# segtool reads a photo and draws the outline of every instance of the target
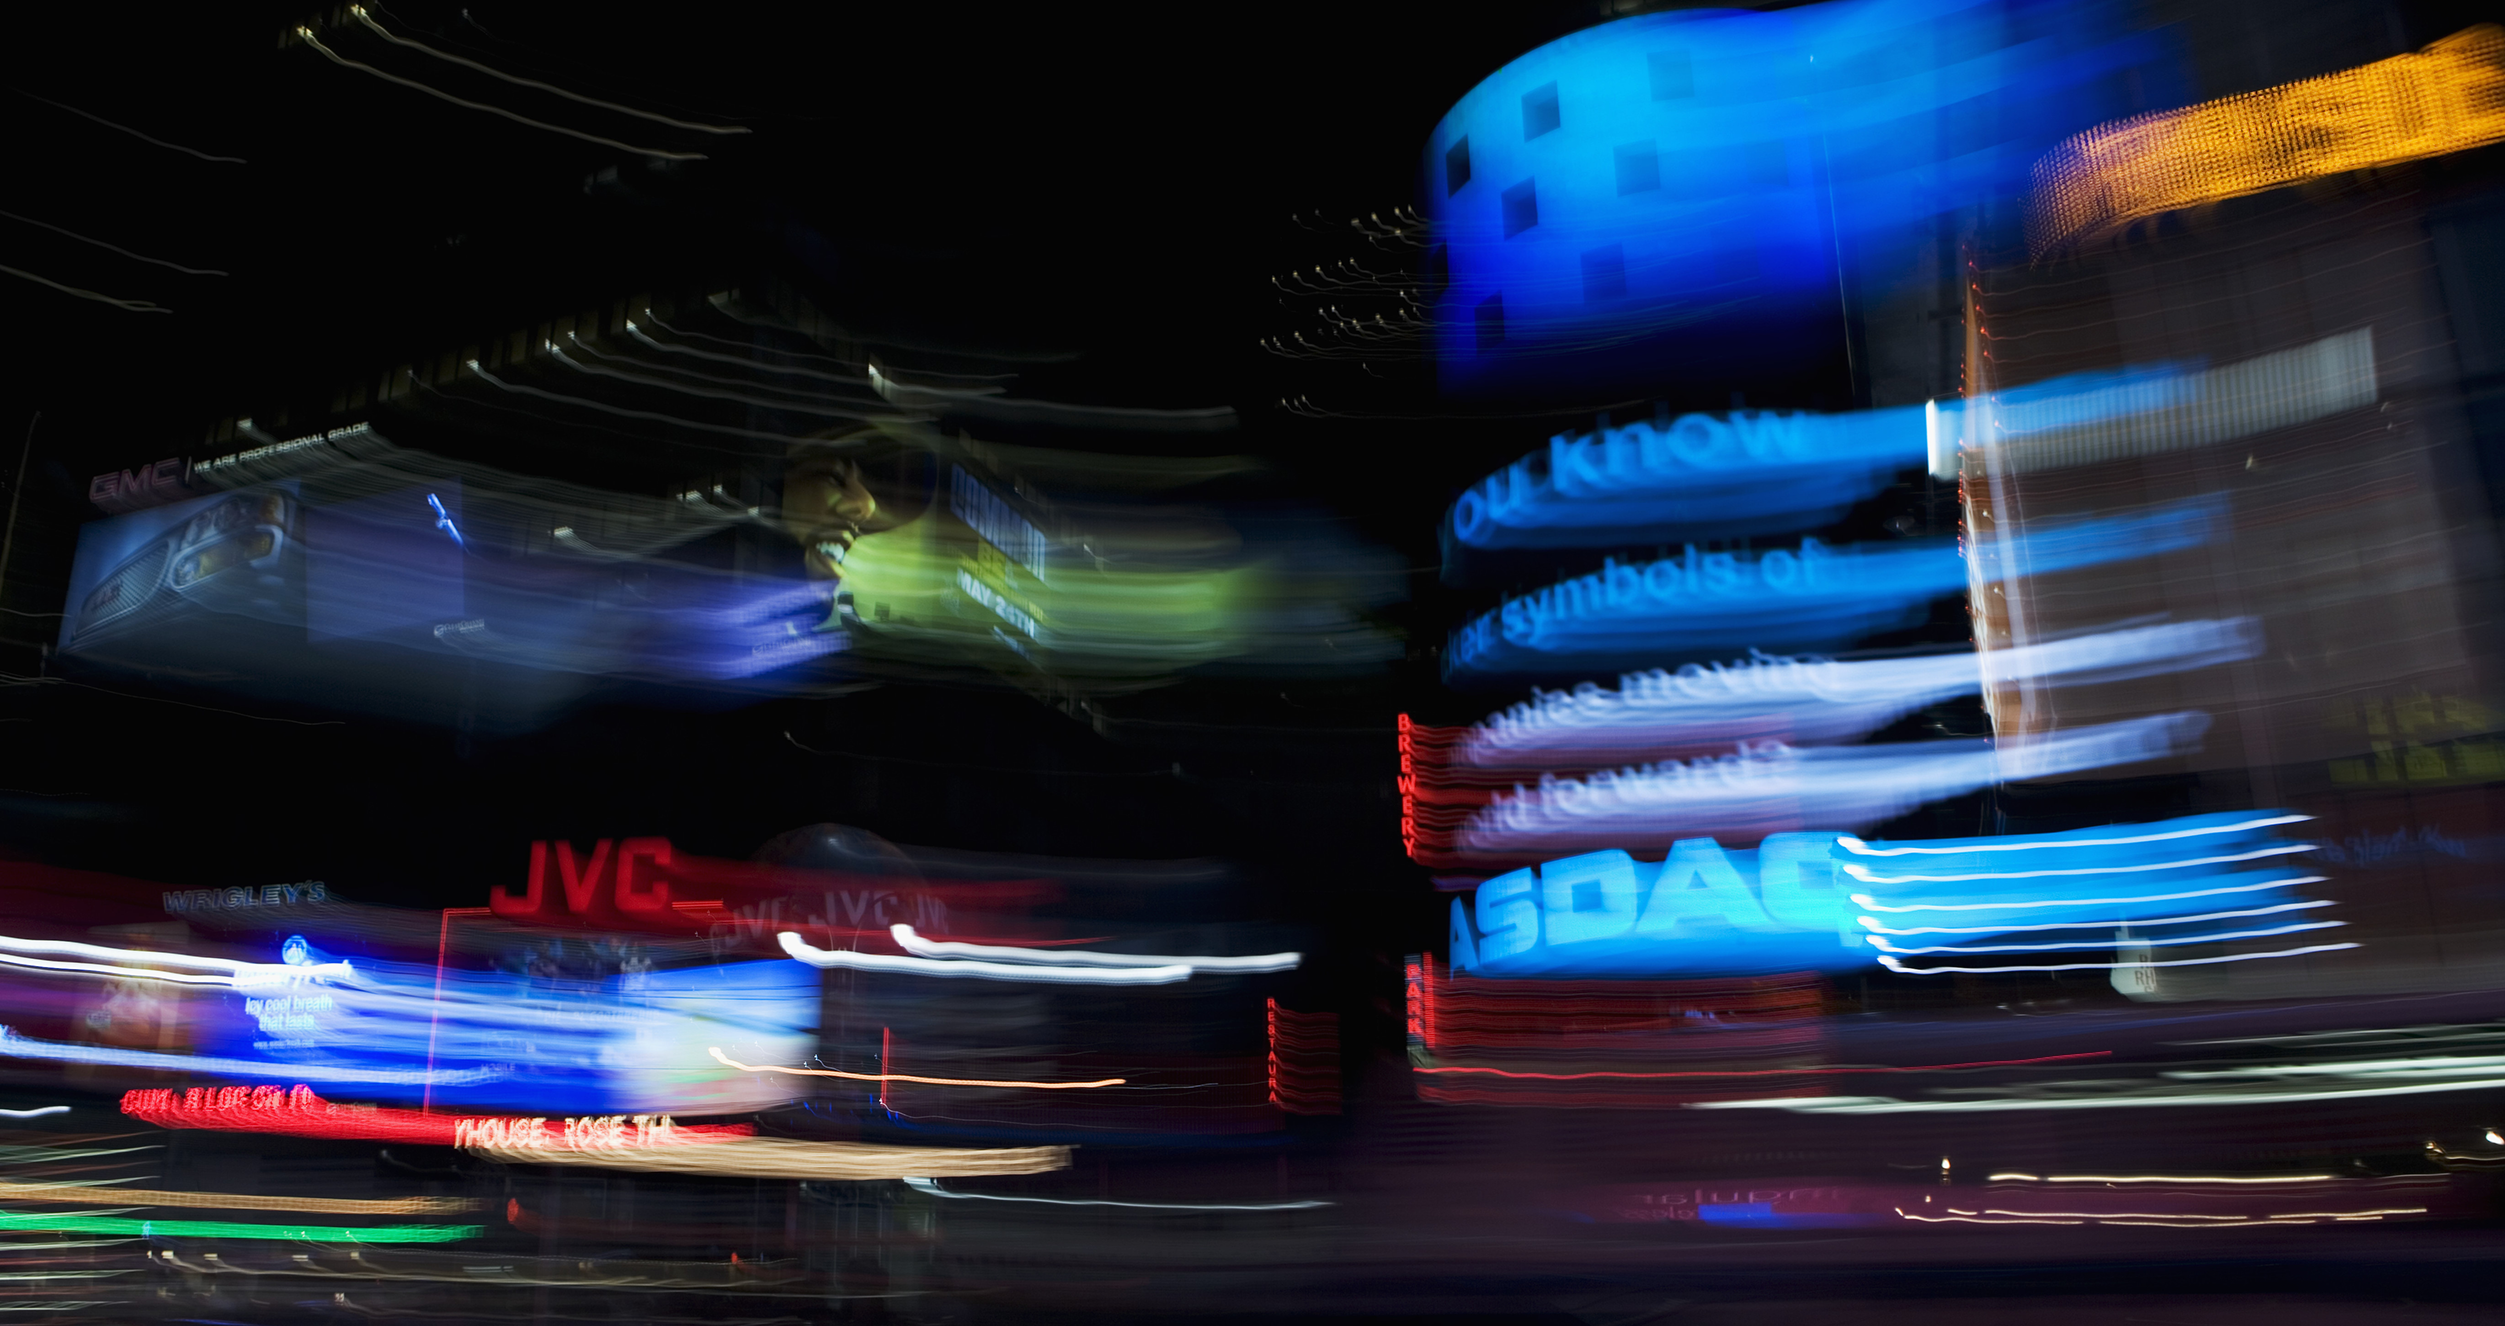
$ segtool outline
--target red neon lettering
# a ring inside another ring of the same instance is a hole
[[[570,841],[560,840],[555,844],[558,868],[568,908],[577,916],[590,914],[600,874],[606,864],[613,845],[612,840],[603,839],[596,842],[587,866],[578,872],[573,848]]]
[[[671,905],[668,882],[655,874],[644,891],[636,892],[635,863],[639,857],[648,858],[655,867],[668,867],[672,858],[672,846],[666,838],[646,837],[625,840],[619,849],[615,875],[614,902],[620,912],[663,912]]]
[[[525,894],[516,899],[504,885],[491,888],[489,901],[491,910],[495,915],[511,917],[536,917],[545,907],[545,881],[548,863],[548,842],[535,840],[531,845]]]
[[[617,1116],[562,1119],[434,1114],[390,1107],[344,1106],[325,1101],[301,1083],[290,1090],[273,1085],[182,1090],[144,1089],[127,1092],[121,1103],[124,1114],[162,1127],[267,1133],[297,1136],[455,1146],[524,1146],[574,1150],[601,1150],[698,1144],[754,1135],[751,1124],[679,1126],[665,1116]]]

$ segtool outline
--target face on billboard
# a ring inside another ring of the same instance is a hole
[[[882,518],[880,504],[864,480],[859,462],[848,456],[820,453],[797,458],[786,471],[783,493],[783,526],[802,547],[807,574],[814,579],[838,579],[847,553],[862,534],[891,527],[892,522]]]

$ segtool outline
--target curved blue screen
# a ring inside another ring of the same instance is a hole
[[[1500,393],[1567,385],[1647,391],[1668,377],[1797,355],[1834,335],[1839,271],[1873,235],[2023,187],[2027,167],[2051,143],[2114,110],[2100,78],[2150,63],[2155,44],[2142,38],[2102,41],[2105,6],[2080,0],[1850,0],[1771,13],[1695,10],[1635,16],[1576,33],[1521,56],[1472,89],[1438,124],[1423,154],[1421,188],[1440,254],[1430,257],[1442,384],[1452,393]]]

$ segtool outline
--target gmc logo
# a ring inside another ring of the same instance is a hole
[[[120,513],[168,503],[182,496],[188,476],[187,462],[178,458],[168,458],[136,469],[95,475],[91,480],[87,498],[97,507],[108,512]]]

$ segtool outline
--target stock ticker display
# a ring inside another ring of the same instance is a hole
[[[2463,1322],[2494,1318],[2505,1201],[2505,289],[2505,12],[2408,0],[2128,5],[2105,0],[1835,0],[1726,9],[1549,1],[1476,11],[1304,6],[1160,13],[360,4],[277,16],[172,11],[99,41],[87,15],[29,13],[13,88],[21,184],[0,207],[0,287],[13,292],[0,596],[0,1313],[28,1322],[1062,1323]]]

